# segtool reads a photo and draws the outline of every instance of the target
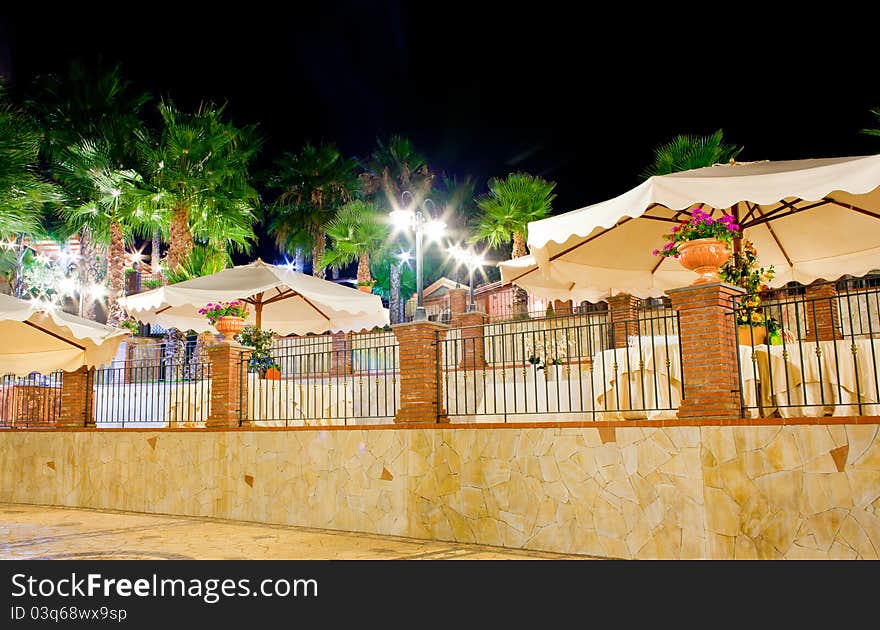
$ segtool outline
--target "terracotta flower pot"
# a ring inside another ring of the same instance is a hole
[[[359,285],[358,288],[361,291],[367,293],[372,293],[372,285]]]
[[[728,244],[712,237],[684,242],[679,245],[679,261],[682,266],[700,275],[690,286],[708,283],[720,282],[719,268],[726,263],[732,254]]]
[[[739,325],[738,330],[739,345],[750,346],[754,344],[755,346],[764,344],[767,336],[767,331],[764,325],[759,326]]]
[[[242,331],[245,325],[245,318],[234,316],[222,316],[214,325],[215,329],[225,337],[223,338],[229,338]]]
[[[264,375],[264,379],[269,380],[280,380],[281,376],[280,371],[276,368],[273,367],[266,370]]]

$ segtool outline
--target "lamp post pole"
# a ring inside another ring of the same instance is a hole
[[[423,283],[423,243],[425,218],[421,209],[416,209],[414,213],[415,246],[416,266],[416,275],[417,303],[413,321],[427,321],[426,310],[424,306]]]
[[[469,279],[469,303],[467,308],[467,312],[476,312],[477,309],[475,304],[474,295],[474,276],[475,262],[472,256],[468,263]]]

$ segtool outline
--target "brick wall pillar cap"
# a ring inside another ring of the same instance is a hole
[[[404,330],[410,327],[425,326],[435,328],[439,330],[443,330],[451,328],[450,325],[439,322],[427,320],[428,321],[415,321],[396,324],[391,325],[392,330],[397,330],[399,329]]]
[[[741,287],[724,282],[718,282],[714,283],[708,283],[683,287],[666,290],[667,295],[670,295],[708,289],[712,288],[725,289],[733,293],[744,294],[745,290]]]

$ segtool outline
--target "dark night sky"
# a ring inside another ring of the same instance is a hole
[[[766,14],[719,15],[661,20],[645,14],[635,23],[636,5],[622,18],[542,10],[545,4],[505,5],[349,1],[300,8],[288,15],[232,14],[215,23],[179,15],[83,16],[10,17],[0,21],[0,69],[20,84],[39,71],[62,69],[70,57],[102,55],[106,61],[120,61],[128,79],[182,104],[194,104],[203,98],[226,101],[237,122],[259,122],[267,139],[266,160],[282,149],[298,149],[305,140],[335,140],[345,153],[365,156],[379,134],[402,133],[412,137],[437,170],[484,179],[522,168],[558,182],[556,211],[567,211],[620,193],[639,182],[638,173],[651,159],[651,148],[679,133],[708,133],[722,126],[729,140],[746,147],[740,159],[785,159],[877,153],[880,140],[858,134],[873,122],[868,108],[880,105],[880,67],[873,34],[856,32],[860,24],[877,24],[875,16],[855,12],[834,18],[826,13],[814,24],[796,24],[790,14],[772,22]]]

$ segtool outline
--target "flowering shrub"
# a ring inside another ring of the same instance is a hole
[[[768,289],[767,283],[774,277],[775,271],[773,266],[766,268],[758,267],[757,253],[752,242],[745,240],[741,252],[733,254],[729,260],[719,270],[719,275],[723,281],[743,288],[746,292],[739,304],[736,314],[737,325],[766,326],[769,334],[773,334],[779,330],[779,323],[773,318],[766,315],[763,308],[760,293]]]
[[[124,328],[130,331],[132,335],[137,335],[139,331],[139,325],[137,321],[130,317],[128,317],[119,322],[119,327]]]
[[[206,316],[211,325],[215,325],[220,318],[225,316],[246,317],[247,311],[245,304],[237,300],[229,302],[209,303],[204,308],[199,309],[199,313]]]
[[[235,340],[244,345],[254,348],[248,363],[249,371],[263,373],[270,368],[274,368],[280,371],[280,367],[276,361],[272,358],[270,351],[271,345],[275,335],[274,331],[270,330],[263,330],[247,324],[241,332],[235,335]]]
[[[689,220],[681,222],[673,227],[670,233],[664,236],[667,241],[663,248],[653,250],[653,255],[679,258],[679,245],[684,242],[705,238],[715,238],[724,242],[731,243],[733,239],[740,236],[741,229],[733,216],[724,214],[717,219],[698,208],[692,212]]]

